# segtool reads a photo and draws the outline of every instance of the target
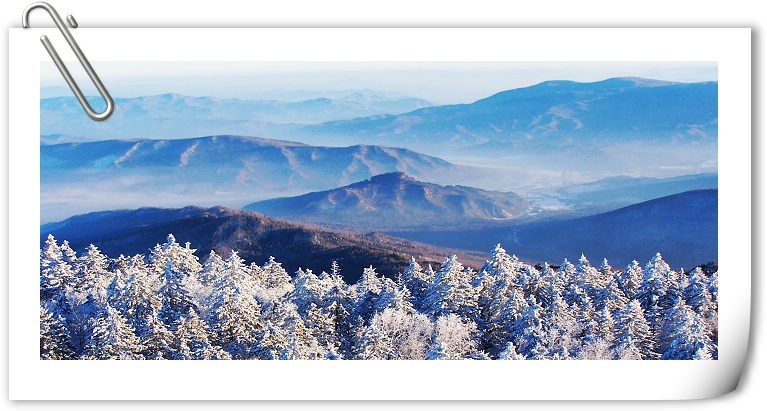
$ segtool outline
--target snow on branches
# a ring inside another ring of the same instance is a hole
[[[50,235],[40,251],[40,359],[335,359],[419,360],[490,359],[508,360],[577,359],[601,360],[620,359],[717,359],[718,272],[707,274],[698,267],[688,272],[672,270],[658,253],[643,267],[635,260],[623,270],[614,270],[605,259],[597,269],[582,254],[576,265],[565,260],[558,268],[545,264],[539,269],[509,254],[498,244],[478,272],[461,264],[455,256],[447,257],[436,271],[429,265],[425,269],[413,258],[402,272],[385,278],[372,267],[364,269],[357,284],[346,284],[339,274],[341,268],[335,260],[330,273],[313,274],[310,269],[300,269],[291,277],[273,257],[261,265],[245,263],[234,250],[225,259],[212,251],[202,264],[189,244],[181,246],[171,234],[165,243],[156,245],[148,256],[108,258],[91,244],[79,257],[65,242],[61,245]]]

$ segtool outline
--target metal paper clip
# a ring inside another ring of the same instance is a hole
[[[45,35],[41,36],[41,41],[86,113],[90,118],[96,121],[102,121],[108,118],[113,112],[114,108],[114,104],[113,100],[79,47],[57,12],[50,4],[43,2],[37,2],[27,6],[22,15],[22,24],[23,28],[29,28],[29,15],[31,11],[37,8],[42,8],[48,12],[75,54],[102,97],[106,103],[106,109],[103,113],[98,113],[93,110],[63,62],[49,40]],[[72,28],[77,28],[78,24],[72,15],[67,15],[67,21]]]

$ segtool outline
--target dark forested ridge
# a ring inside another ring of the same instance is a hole
[[[480,251],[491,247],[498,242],[510,245],[521,258],[530,261],[556,261],[582,253],[589,255],[602,255],[622,266],[634,259],[647,259],[660,249],[667,261],[675,267],[690,267],[710,261],[718,261],[718,189],[688,191],[636,204],[608,212],[574,219],[534,222],[504,227],[491,227],[453,231],[393,231],[388,234],[439,246]]]
[[[67,240],[73,249],[80,253],[92,243],[108,255],[130,255],[147,253],[155,244],[164,240],[168,233],[174,233],[180,237],[192,239],[201,256],[214,250],[221,255],[228,255],[231,250],[237,250],[241,258],[248,262],[262,263],[273,256],[279,260],[290,273],[294,273],[299,267],[328,272],[332,261],[337,260],[344,266],[343,276],[346,281],[355,282],[364,268],[373,265],[383,272],[394,274],[406,268],[410,256],[414,256],[422,263],[438,263],[447,252],[457,253],[470,265],[478,268],[484,261],[480,253],[446,250],[376,233],[356,234],[330,231],[266,216],[255,212],[218,207],[207,208],[187,207],[180,209],[147,208],[91,213],[72,217],[61,222],[41,226],[41,246],[49,234]]]
[[[673,271],[657,253],[644,267],[634,260],[624,271],[613,270],[605,259],[597,269],[583,255],[575,265],[566,260],[556,269],[544,265],[540,270],[520,261],[497,245],[479,271],[464,267],[455,256],[445,258],[441,265],[421,267],[413,258],[395,280],[381,275],[374,267],[365,268],[356,283],[348,285],[338,273],[345,268],[334,263],[329,271],[316,274],[309,270],[298,270],[293,279],[274,258],[262,265],[246,265],[235,250],[223,258],[213,251],[200,261],[189,243],[182,247],[171,234],[162,245],[157,244],[148,255],[110,258],[93,245],[78,256],[66,241],[60,245],[49,235],[40,251],[40,359],[392,359],[431,360],[454,359],[626,359],[688,359],[709,360],[718,358],[718,272],[697,268],[687,272]]]

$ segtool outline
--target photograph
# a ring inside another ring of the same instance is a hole
[[[40,360],[718,360],[718,64],[714,61],[419,62],[415,61],[280,62],[106,61],[95,64],[107,76],[115,110],[106,121],[91,121],[51,61],[40,64],[40,234]],[[106,103],[91,84],[82,85],[88,101],[98,113]]]

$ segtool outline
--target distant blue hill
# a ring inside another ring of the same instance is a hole
[[[690,191],[660,198],[592,216],[566,220],[530,223],[509,227],[492,227],[473,230],[449,231],[389,232],[389,234],[442,247],[482,250],[491,249],[495,243],[502,243],[506,249],[527,260],[541,262],[547,259],[549,263],[558,264],[565,258],[576,261],[582,252],[594,262],[606,257],[615,268],[624,268],[633,258],[644,262],[657,252],[661,252],[665,260],[675,268],[682,266],[686,268],[718,259],[718,189]]]
[[[177,206],[193,203],[209,206],[223,204],[239,207],[254,200],[290,195],[337,187],[387,172],[401,171],[420,178],[461,174],[463,169],[443,160],[404,149],[364,145],[337,147],[312,146],[288,141],[226,135],[170,140],[110,140],[93,142],[40,145],[41,183],[41,209],[43,223],[80,213],[108,209],[148,206]]]
[[[702,173],[663,178],[617,176],[601,179],[587,183],[568,185],[560,187],[537,190],[537,195],[530,199],[533,203],[540,204],[548,201],[555,200],[568,208],[577,209],[587,209],[595,206],[604,210],[611,208],[616,208],[687,191],[718,188],[718,175],[714,173]]]
[[[270,216],[345,228],[365,232],[432,226],[444,227],[469,226],[484,223],[517,218],[527,212],[531,207],[529,203],[514,193],[490,191],[470,187],[450,185],[446,186],[418,181],[402,172],[394,172],[374,176],[369,179],[330,190],[310,193],[294,197],[285,197],[265,200],[246,205],[244,209],[258,212]]]
[[[718,101],[717,82],[679,83],[637,78],[614,78],[592,83],[581,83],[570,81],[548,81],[529,87],[505,91],[470,104],[449,105],[424,108],[401,114],[342,120],[304,127],[301,131],[327,136],[350,136],[363,141],[370,139],[391,145],[416,144],[448,144],[453,146],[470,147],[475,151],[493,153],[537,149],[554,149],[567,146],[638,141],[715,141],[717,137]]]
[[[335,99],[320,97],[302,101],[259,100],[251,99],[224,99],[212,97],[194,97],[171,93],[131,98],[116,98],[114,114],[105,122],[94,122],[83,115],[81,107],[73,96],[40,99],[41,116],[40,131],[42,136],[53,134],[66,135],[89,140],[148,138],[161,138],[166,139],[185,138],[191,135],[235,134],[272,136],[285,136],[300,125],[372,115],[401,113],[432,105],[427,101],[411,97],[393,96],[363,91],[351,91]],[[89,98],[95,108],[104,104],[100,97]]]

